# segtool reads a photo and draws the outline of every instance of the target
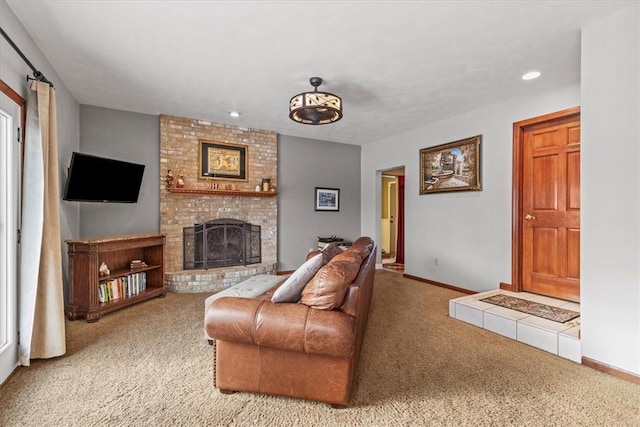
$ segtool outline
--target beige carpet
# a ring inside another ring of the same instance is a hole
[[[351,408],[343,410],[332,409],[329,405],[293,399],[244,393],[223,396],[212,386],[211,349],[203,339],[202,324],[204,295],[173,294],[114,313],[93,324],[82,321],[68,322],[68,355],[54,360],[34,362],[30,368],[20,368],[0,390],[0,426],[13,426],[377,426],[640,426],[640,387],[447,317],[449,300],[461,294],[407,279],[395,272],[378,270],[372,310]]]

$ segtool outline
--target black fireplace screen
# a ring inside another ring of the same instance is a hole
[[[254,264],[261,262],[261,227],[240,220],[230,219],[217,219],[183,228],[183,249],[184,261],[183,265],[185,270],[223,267]]]

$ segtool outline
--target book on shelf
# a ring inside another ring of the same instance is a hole
[[[104,303],[114,301],[120,299],[134,296],[146,290],[146,272],[139,272],[116,278],[99,282],[98,291],[98,299],[99,303]]]
[[[130,268],[133,269],[142,268],[147,267],[147,265],[144,261],[140,260],[132,260],[130,263]]]

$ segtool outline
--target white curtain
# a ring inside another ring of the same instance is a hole
[[[21,366],[29,366],[31,359],[56,357],[66,353],[63,286],[62,275],[59,200],[57,137],[57,124],[55,100],[55,91],[49,84],[35,81],[31,85],[27,105],[27,118],[24,154],[23,194],[20,263],[20,346],[19,353]]]

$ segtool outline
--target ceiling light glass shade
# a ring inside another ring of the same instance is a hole
[[[537,71],[530,71],[523,75],[522,78],[524,80],[532,80],[537,78],[541,76],[541,72]]]
[[[311,77],[310,82],[316,89],[312,92],[307,92],[301,93],[291,98],[290,103],[290,112],[289,117],[296,122],[304,124],[317,125],[327,124],[335,122],[342,118],[342,101],[339,96],[326,92],[319,92],[318,88],[322,83],[322,79],[318,77]]]

